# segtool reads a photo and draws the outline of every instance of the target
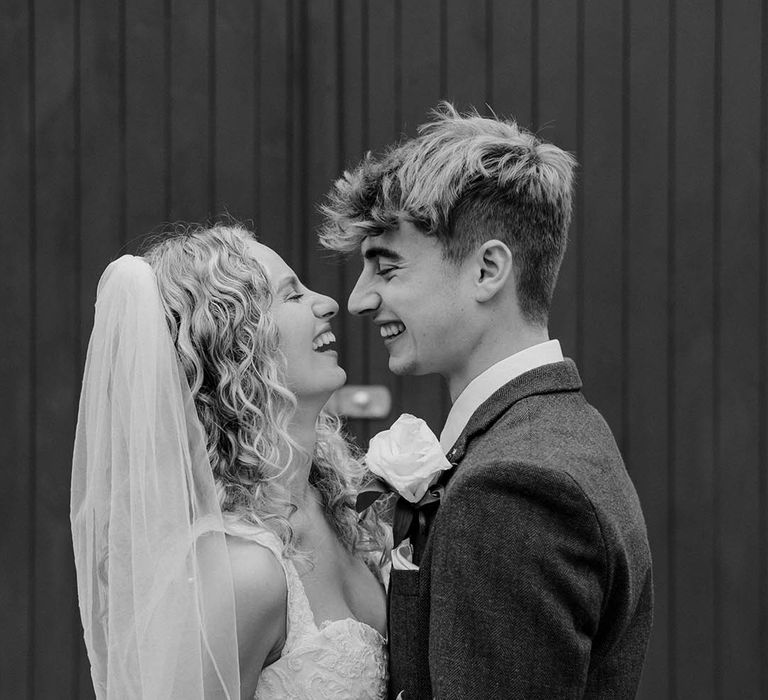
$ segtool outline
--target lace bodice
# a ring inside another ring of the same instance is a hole
[[[283,558],[277,538],[269,532],[256,540],[271,550],[281,563],[285,573],[288,593],[287,612],[287,637],[280,658],[265,668],[260,675],[254,700],[314,700],[328,698],[336,700],[381,700],[386,697],[387,681],[387,660],[386,641],[377,630],[364,623],[352,618],[324,622],[317,626],[300,578],[292,562]]]

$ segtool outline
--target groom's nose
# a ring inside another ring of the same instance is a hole
[[[348,309],[351,314],[361,315],[375,311],[379,307],[381,300],[378,294],[372,288],[370,281],[365,280],[365,271],[358,279],[348,299]]]

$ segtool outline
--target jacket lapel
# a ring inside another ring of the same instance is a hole
[[[474,413],[452,447],[447,454],[448,460],[455,466],[463,459],[468,445],[474,436],[485,433],[513,404],[530,396],[581,390],[582,384],[578,371],[574,362],[566,357],[564,361],[541,366],[517,377],[500,388],[485,401]],[[446,483],[455,470],[451,469],[446,475]]]

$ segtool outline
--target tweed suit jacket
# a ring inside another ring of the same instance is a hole
[[[447,457],[457,465],[450,473],[443,499],[433,519],[418,571],[392,571],[389,593],[390,697],[451,699],[492,698],[558,699],[565,698],[632,699],[636,694],[652,622],[652,572],[646,528],[638,498],[608,425],[581,393],[581,381],[574,363],[568,359],[527,372],[506,384],[478,408]]]

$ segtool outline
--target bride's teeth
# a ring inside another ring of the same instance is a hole
[[[313,345],[313,350],[318,350],[324,346],[336,341],[334,334],[329,331],[323,333],[314,340]]]

